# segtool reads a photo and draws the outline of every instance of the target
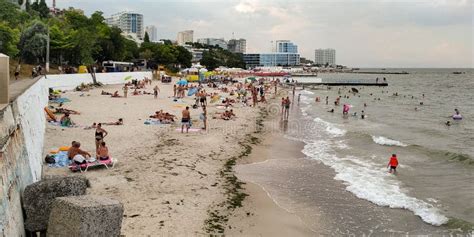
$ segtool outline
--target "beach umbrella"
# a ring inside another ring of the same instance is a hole
[[[128,76],[123,79],[126,81],[132,79],[132,76]]]
[[[183,79],[181,79],[175,84],[181,85],[179,86],[184,86],[188,84],[188,81],[182,78]]]
[[[352,92],[357,93],[359,92],[358,89],[357,89],[353,87],[352,89],[351,87]]]

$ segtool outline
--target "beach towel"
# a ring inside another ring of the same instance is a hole
[[[62,103],[71,102],[71,100],[67,98],[56,98],[48,101],[51,103],[59,103],[57,104]]]
[[[199,89],[195,87],[190,89],[189,90],[187,94],[189,96],[191,96],[195,94],[198,90]]]
[[[58,152],[54,154],[50,154],[54,159],[55,163],[51,164],[48,164],[49,167],[56,168],[66,167],[70,165],[71,163],[72,162],[68,159],[67,152],[68,151],[58,151]]]

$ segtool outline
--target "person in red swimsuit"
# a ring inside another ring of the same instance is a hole
[[[389,173],[396,173],[396,169],[398,165],[398,160],[396,154],[392,154],[392,157],[391,155],[390,160],[387,166],[387,168],[390,167]]]

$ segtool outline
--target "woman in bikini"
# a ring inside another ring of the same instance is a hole
[[[107,131],[102,128],[101,125],[103,124],[99,123],[98,122],[95,132],[95,136],[96,152],[98,152],[99,147],[101,143],[102,143],[104,138],[108,135]]]

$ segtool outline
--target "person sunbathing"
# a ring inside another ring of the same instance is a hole
[[[135,89],[132,94],[133,95],[140,95],[141,93],[141,91],[139,91],[136,89]]]
[[[67,114],[65,113],[72,114],[81,114],[77,111],[64,108],[54,108],[54,113],[58,113]]]
[[[121,118],[119,118],[118,121],[114,122],[110,122],[102,123],[100,124],[107,125],[123,125],[123,119]]]
[[[121,97],[118,92],[119,91],[115,91],[111,96],[111,97],[116,98],[117,98]]]
[[[70,127],[74,125],[74,124],[71,119],[69,115],[69,113],[65,113],[63,117],[61,117],[60,121],[60,125],[66,127]]]
[[[107,92],[103,90],[102,89],[101,95],[112,95],[112,93]]]

